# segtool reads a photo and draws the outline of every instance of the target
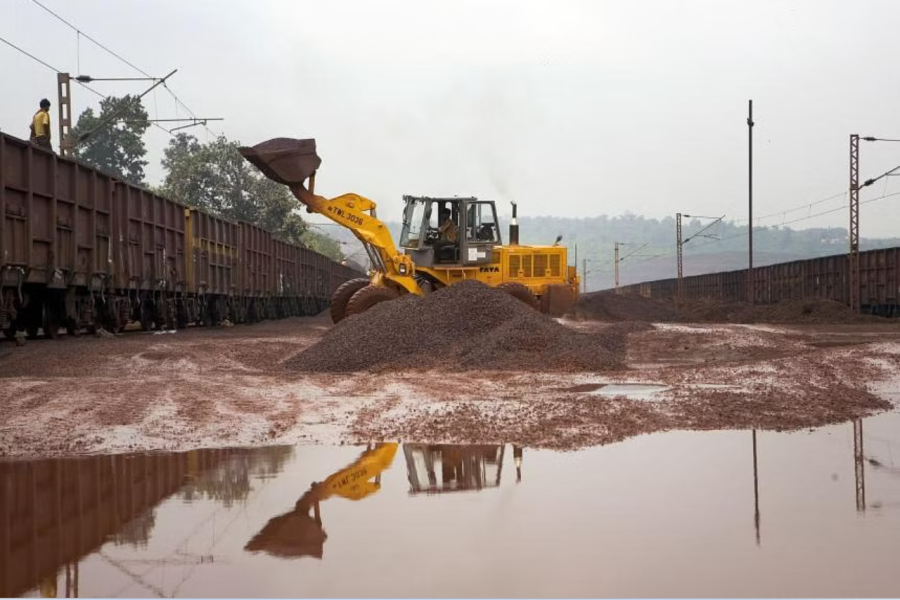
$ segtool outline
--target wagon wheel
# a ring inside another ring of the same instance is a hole
[[[72,318],[68,318],[66,321],[66,329],[67,335],[74,337],[80,337],[82,333],[82,330],[76,319]]]
[[[176,303],[176,325],[177,329],[182,329],[186,328],[189,320],[186,307],[184,301],[180,301]]]
[[[154,312],[152,304],[148,301],[143,301],[140,306],[140,323],[142,331],[151,331],[154,327]]]
[[[42,324],[45,336],[51,339],[57,339],[59,335],[59,329],[61,325],[61,321],[58,309],[52,304],[44,304],[43,319]]]

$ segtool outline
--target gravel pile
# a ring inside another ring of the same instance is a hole
[[[578,302],[569,313],[579,319],[605,321],[618,321],[667,322],[681,321],[683,317],[676,306],[670,301],[646,298],[639,296],[626,296],[604,291],[581,295]]]
[[[842,324],[882,322],[886,320],[877,316],[855,314],[845,305],[831,300],[813,299],[784,301],[768,305],[753,305],[743,302],[722,302],[711,300],[697,300],[680,302],[664,299],[654,299],[637,296],[616,295],[610,291],[585,294],[568,315],[577,319],[615,322],[619,321],[664,322],[698,322],[747,324],[751,323]]]
[[[344,372],[369,370],[440,369],[451,371],[482,369],[528,371],[602,371],[621,367],[621,350],[628,333],[649,326],[638,324],[617,324],[594,334],[575,332],[505,293],[475,281],[464,281],[421,298],[410,295],[377,305],[365,313],[345,319],[326,333],[319,342],[285,362],[287,369],[308,372]]]

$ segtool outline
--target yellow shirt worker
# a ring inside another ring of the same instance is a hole
[[[40,110],[34,115],[31,126],[31,142],[38,146],[44,147],[48,149],[52,149],[51,145],[50,120],[49,114],[50,102],[46,99],[42,99],[40,103]]]

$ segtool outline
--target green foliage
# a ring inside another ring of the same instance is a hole
[[[302,242],[309,248],[338,262],[344,259],[340,242],[329,236],[308,228],[301,238]]]
[[[296,211],[298,203],[287,187],[267,179],[238,153],[240,142],[229,141],[223,136],[206,144],[200,144],[195,137],[187,134],[180,134],[170,141],[161,164],[166,170],[166,177],[162,186],[163,194],[179,202],[204,209],[230,219],[250,222],[271,231],[282,240],[294,243],[304,243],[307,232],[307,225]]]
[[[147,152],[142,137],[149,126],[148,116],[139,98],[135,96],[127,95],[120,98],[110,97],[101,101],[99,117],[90,107],[83,111],[72,131],[75,142],[74,153],[76,157],[106,173],[136,185],[142,185],[144,181],[144,168],[148,163],[144,158]]]

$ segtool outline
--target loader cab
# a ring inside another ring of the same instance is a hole
[[[493,247],[502,244],[494,201],[483,201],[476,198],[439,198],[404,196],[405,205],[400,244],[407,255],[411,255],[417,266],[426,267],[490,264],[493,260]]]

